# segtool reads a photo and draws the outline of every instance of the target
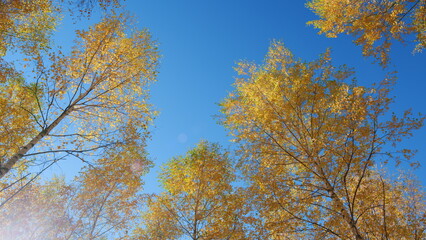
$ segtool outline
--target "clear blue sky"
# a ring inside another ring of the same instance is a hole
[[[372,63],[374,59],[362,57],[360,49],[352,43],[352,38],[345,36],[333,40],[317,34],[317,29],[306,25],[307,21],[315,19],[315,15],[304,6],[305,1],[259,0],[217,0],[213,1],[201,0],[128,0],[124,3],[129,11],[137,17],[141,28],[148,28],[157,42],[162,56],[158,82],[152,86],[152,102],[160,114],[155,121],[155,126],[152,130],[152,139],[148,144],[148,150],[151,158],[156,165],[145,178],[147,191],[158,191],[156,177],[160,165],[172,157],[183,154],[202,139],[220,143],[225,147],[229,145],[226,131],[213,116],[219,114],[218,103],[233,89],[232,84],[236,75],[233,68],[238,60],[248,60],[261,63],[271,41],[275,39],[280,40],[298,57],[307,61],[315,59],[328,48],[332,48],[332,56],[336,65],[345,64],[355,68],[357,79],[361,85],[368,85],[383,78],[384,74],[380,66]],[[413,55],[414,44],[408,43],[404,45],[396,43],[391,52],[392,63],[389,70],[397,70],[399,79],[392,95],[396,96],[396,102],[392,106],[391,111],[399,113],[408,108],[412,108],[414,112],[426,113],[426,53]],[[415,159],[425,165],[419,170],[415,171],[421,181],[426,184],[426,127],[415,133],[414,137],[404,143],[420,150]],[[59,28],[58,34],[67,29],[66,25]],[[66,171],[66,165],[62,169]]]

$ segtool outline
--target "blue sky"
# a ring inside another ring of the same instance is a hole
[[[335,65],[346,64],[355,69],[359,84],[368,85],[381,80],[387,71],[397,70],[399,79],[392,95],[396,96],[396,101],[392,106],[391,112],[402,113],[404,109],[412,108],[414,112],[426,113],[426,54],[412,54],[414,43],[401,44],[396,42],[391,52],[392,62],[389,69],[385,71],[370,58],[366,58],[361,55],[361,49],[352,43],[353,38],[344,35],[336,39],[329,39],[322,35],[318,35],[316,29],[305,24],[317,17],[305,7],[305,1],[260,0],[218,0],[214,1],[200,0],[126,0],[123,5],[138,19],[140,28],[148,28],[158,44],[162,56],[159,70],[158,81],[152,87],[152,103],[160,113],[156,120],[152,129],[152,138],[148,145],[149,155],[156,165],[145,178],[147,192],[159,190],[156,178],[160,165],[172,157],[183,154],[201,140],[207,140],[220,143],[225,147],[229,146],[226,130],[218,124],[214,115],[219,115],[219,103],[233,89],[232,85],[236,74],[233,69],[238,60],[247,60],[261,63],[271,41],[280,40],[298,57],[307,61],[315,59],[328,48],[332,48],[332,55]],[[402,143],[420,150],[415,159],[425,165],[415,172],[422,182],[426,184],[426,152],[425,145],[426,129],[415,132],[413,138]],[[69,32],[68,25],[59,27],[58,35],[64,36],[64,32]],[[67,173],[67,167],[63,165],[62,170]]]

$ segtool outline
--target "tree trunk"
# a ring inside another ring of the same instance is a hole
[[[11,157],[3,164],[0,167],[0,179],[6,175],[20,159],[38,143],[42,138],[46,136],[66,117],[73,111],[75,106],[83,99],[93,90],[93,86],[81,94],[71,103],[68,106],[49,126],[45,128],[41,131],[32,139],[16,153]]]
[[[40,140],[51,132],[67,115],[71,112],[73,107],[69,107],[71,108],[68,108],[46,128],[41,131],[32,139],[16,153],[7,160],[4,164],[0,166],[0,179],[5,176],[22,157],[37,144]]]

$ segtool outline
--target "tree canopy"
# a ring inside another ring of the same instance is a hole
[[[242,198],[238,196],[231,184],[236,178],[227,152],[223,152],[218,145],[206,142],[200,142],[195,148],[191,150],[184,156],[174,158],[165,165],[161,174],[161,178],[165,192],[157,196],[152,196],[148,205],[149,209],[144,217],[145,227],[136,231],[136,239],[181,239],[184,235],[185,239],[199,240],[204,239],[244,239],[243,206]]]
[[[342,33],[350,34],[356,37],[355,44],[359,45],[363,47],[363,55],[375,57],[383,67],[389,63],[389,51],[394,39],[403,42],[404,42],[410,34],[415,34],[415,38],[416,44],[415,51],[420,52],[426,47],[426,2],[423,0],[406,0],[402,1],[392,0],[381,1],[373,0],[364,0],[360,1],[354,0],[313,0],[307,3],[308,8],[315,12],[320,19],[311,21],[308,23],[319,29],[321,33],[325,33],[327,37],[336,37]]]
[[[196,240],[285,239],[409,239],[418,240],[426,238],[426,201],[424,188],[407,169],[419,167],[421,163],[412,158],[417,152],[402,142],[422,127],[426,117],[409,109],[402,113],[394,109],[392,91],[398,81],[398,73],[390,72],[382,79],[357,80],[355,70],[345,65],[337,66],[333,63],[331,50],[327,50],[315,60],[305,61],[298,58],[278,40],[272,42],[262,64],[240,60],[235,68],[238,75],[229,94],[219,105],[218,121],[233,139],[225,145],[203,140],[164,163],[158,176],[162,191],[155,193],[144,190],[144,182],[156,180],[144,178],[151,168],[163,160],[150,157],[149,138],[157,132],[150,127],[157,113],[150,101],[150,87],[157,79],[160,54],[156,42],[147,29],[141,29],[133,16],[122,10],[123,0],[0,0],[0,238],[5,240],[60,239],[66,240],[77,239],[103,240],[110,239]],[[305,6],[320,18],[308,23],[332,38],[344,33],[356,36],[355,44],[362,46],[364,55],[376,57],[385,72],[390,61],[389,52],[395,40],[403,42],[415,38],[417,52],[425,48],[425,0],[419,0],[326,0],[311,0]],[[76,31],[72,47],[63,50],[54,37],[63,17],[72,19]],[[65,176],[58,171],[46,176],[45,171],[64,162],[82,165],[74,176]],[[168,95],[165,101],[179,101]],[[200,94],[190,89],[192,95]]]
[[[411,204],[404,201],[405,193],[400,193],[375,170],[377,164],[391,160],[400,161],[411,157],[411,149],[386,150],[385,144],[395,145],[423,125],[424,117],[413,117],[409,110],[400,118],[393,114],[388,120],[384,117],[392,98],[387,97],[394,80],[393,76],[385,79],[372,88],[359,86],[351,79],[352,71],[344,67],[333,67],[329,52],[324,53],[318,60],[307,63],[298,60],[280,42],[274,42],[270,48],[263,66],[243,62],[236,68],[240,75],[235,84],[236,89],[223,103],[224,123],[239,144],[243,171],[249,180],[251,192],[255,193],[260,213],[266,222],[262,227],[267,228],[273,236],[282,235],[292,238],[330,238],[368,239],[386,236],[394,239],[424,231],[424,226],[412,229],[412,220],[403,218],[410,215],[401,209]],[[395,226],[393,230],[388,229],[387,225]],[[387,199],[395,196],[399,201]],[[417,216],[423,216],[424,212],[419,211]],[[418,191],[408,188],[403,191]]]

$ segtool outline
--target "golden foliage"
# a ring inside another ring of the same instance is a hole
[[[233,188],[231,184],[235,177],[226,152],[222,153],[218,145],[205,142],[201,142],[193,149],[188,152],[185,156],[174,158],[166,164],[161,175],[161,178],[165,192],[152,198],[148,205],[149,209],[144,216],[145,227],[137,229],[135,236],[139,239],[179,239],[184,236],[189,239],[244,239],[242,216],[242,207],[243,203],[237,195],[233,193]]]
[[[319,29],[321,33],[325,33],[327,37],[337,37],[337,34],[346,33],[357,37],[355,43],[363,47],[363,54],[367,56],[373,56],[379,61],[382,66],[387,66],[389,59],[389,51],[393,39],[400,41],[404,41],[404,35],[411,34],[415,34],[417,45],[415,50],[420,51],[426,47],[426,2],[423,0],[406,0],[402,1],[392,0],[385,1],[367,0],[312,0],[306,6],[316,13],[320,19],[312,21],[308,23]]]
[[[15,48],[25,58],[7,62],[2,57],[0,61],[0,222],[1,239],[128,239],[128,231],[134,222],[141,201],[139,193],[142,188],[141,175],[147,172],[152,163],[146,159],[145,142],[149,134],[147,129],[155,114],[148,102],[149,95],[148,86],[155,81],[158,56],[156,45],[147,31],[133,28],[131,18],[124,14],[106,14],[100,22],[86,30],[77,31],[75,45],[69,54],[64,54],[59,50],[50,50],[49,37],[59,18],[57,11],[62,11],[64,6],[56,7],[51,0],[24,1],[14,0],[0,2],[0,58]],[[29,174],[36,169],[33,165],[44,165],[39,174],[55,163],[67,157],[74,157],[88,164],[71,184],[58,179],[48,182],[37,182],[38,175]],[[89,3],[98,3],[102,9],[119,6],[119,0],[98,0]],[[22,60],[23,72],[16,70],[17,60]],[[62,0],[54,3],[67,5]],[[79,1],[82,5],[88,1]]]
[[[29,101],[33,103],[32,108],[26,107],[26,121],[19,124],[32,126],[36,132],[28,132],[25,138],[25,144],[18,145],[2,162],[1,176],[8,172],[22,157],[35,156],[46,153],[55,153],[70,154],[78,158],[82,154],[130,141],[117,133],[132,125],[136,127],[135,131],[147,135],[147,127],[155,114],[147,103],[148,97],[147,86],[155,80],[158,54],[155,44],[151,40],[150,35],[145,31],[130,29],[129,18],[123,15],[116,16],[107,16],[100,22],[86,31],[77,31],[78,39],[75,46],[69,56],[65,56],[59,51],[49,53],[47,57],[35,57],[34,62],[34,70],[41,73],[32,84],[32,92],[22,96],[29,96]],[[38,151],[29,153],[35,146],[39,146]],[[16,90],[9,88],[6,92]]]
[[[393,221],[386,214],[386,221],[380,212],[383,207],[390,215],[393,207],[400,209],[399,217],[403,219],[409,213],[401,210],[402,202],[390,201],[390,197],[399,199],[404,195],[393,189],[384,182],[385,195],[389,202],[385,207],[378,203],[381,197],[380,177],[372,169],[379,162],[394,158],[397,163],[410,157],[412,152],[408,149],[398,150],[393,154],[384,150],[385,145],[394,144],[411,135],[412,131],[421,127],[424,117],[414,118],[408,110],[401,119],[394,115],[383,121],[392,99],[387,96],[394,79],[391,77],[384,80],[378,85],[371,88],[357,86],[355,81],[346,83],[353,73],[345,67],[336,68],[331,65],[329,51],[315,61],[307,63],[297,60],[281,43],[273,42],[263,66],[243,62],[238,65],[237,72],[242,76],[235,81],[236,90],[222,103],[224,118],[223,122],[239,144],[242,157],[241,167],[251,183],[250,191],[253,193],[266,229],[273,235],[293,238],[338,239],[368,239],[372,236],[391,235],[389,228],[384,228],[381,224],[384,220],[394,227],[395,235],[408,237],[415,231],[424,231],[424,226],[401,233],[411,228],[402,221]],[[375,233],[370,232],[370,228],[375,228]],[[371,194],[373,188],[377,194]]]
[[[126,239],[130,238],[128,234],[137,216],[141,201],[140,191],[142,190],[142,186],[141,175],[147,172],[151,164],[146,158],[143,138],[136,141],[137,137],[134,137],[132,142],[122,146],[110,150],[105,157],[98,160],[92,165],[86,167],[82,173],[77,176],[71,187],[71,197],[69,201],[71,214],[72,223],[68,225],[64,235],[68,235],[72,239],[103,239],[105,238]]]
[[[25,53],[30,55],[37,54],[40,49],[47,49],[49,46],[49,40],[51,32],[56,26],[56,21],[58,17],[55,13],[56,9],[50,0],[35,0],[31,1],[19,0],[12,0],[8,1],[0,1],[0,57],[4,56],[9,48],[20,48]]]
[[[13,152],[18,151],[20,146],[22,146],[28,139],[28,137],[35,133],[35,127],[32,123],[31,119],[32,117],[31,112],[36,106],[36,102],[33,101],[33,87],[25,85],[22,75],[15,70],[10,64],[0,60],[0,111],[0,162],[2,164],[2,160],[11,156]]]

